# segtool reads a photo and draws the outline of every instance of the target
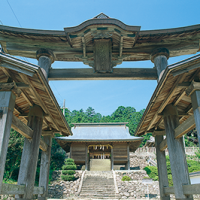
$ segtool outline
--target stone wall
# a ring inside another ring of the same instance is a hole
[[[51,183],[48,187],[48,198],[65,199],[63,198],[71,197],[75,196],[78,190],[81,178],[83,171],[77,170],[75,175],[76,179],[75,181],[63,181],[61,178],[61,170],[57,170],[59,171],[54,171],[52,175],[52,179]]]
[[[119,192],[120,198],[123,199],[137,199],[148,198],[148,192],[149,190],[150,196],[150,198],[158,199],[160,198],[159,193],[159,185],[158,181],[153,181],[151,185],[150,183],[148,186],[148,190],[147,191],[147,185],[143,183],[142,179],[145,177],[149,177],[148,176],[144,170],[135,170],[131,171],[115,171],[117,184]],[[122,181],[122,177],[124,176],[129,176],[131,179],[131,181]]]
[[[130,153],[130,165],[131,169],[138,169],[143,170],[144,167],[148,166],[148,162],[147,161],[149,157],[150,156],[144,155],[138,155],[135,153]]]

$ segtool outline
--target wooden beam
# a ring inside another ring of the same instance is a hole
[[[0,192],[1,195],[23,195],[25,192],[25,185],[20,185],[8,184],[4,184],[3,182],[2,186],[2,190]],[[43,194],[44,192],[44,191],[43,187],[34,187],[33,192],[34,195],[39,194]]]
[[[167,147],[167,142],[166,138],[160,143],[159,148],[160,146],[160,151],[165,151],[165,150]]]
[[[200,184],[193,184],[191,185],[183,185],[183,192],[185,195],[189,195],[200,194]],[[174,187],[164,187],[165,194],[175,194]]]
[[[28,85],[24,83],[19,82],[15,83],[16,82],[12,82],[10,83],[0,83],[0,90],[4,90],[4,91],[13,89],[14,87],[18,87],[19,89],[24,88],[29,88],[29,85]]]
[[[121,36],[120,41],[119,54],[120,57],[122,57],[123,47],[123,36]]]
[[[30,127],[25,124],[19,119],[15,116],[13,114],[12,123],[11,127],[22,135],[28,139],[32,139],[33,135],[33,131]],[[42,151],[47,151],[48,146],[41,138],[40,141],[40,146],[39,146]]]
[[[179,97],[178,95],[178,99],[177,97],[174,102],[174,106],[176,106],[181,100],[186,93],[185,94],[185,90],[183,91],[182,92]]]
[[[0,66],[2,66],[2,68],[9,69],[16,71],[20,73],[22,73],[32,77],[33,76],[35,72],[30,70],[27,69],[29,68],[24,69],[19,67],[12,63],[13,64],[5,63],[7,62],[2,62],[1,61]]]
[[[184,194],[188,195],[199,194],[200,194],[200,184],[195,184],[191,185],[183,185],[183,188]]]
[[[55,134],[53,133],[58,133],[58,131],[56,130],[50,130],[48,131],[42,131],[42,136],[53,136]]]
[[[15,116],[13,114],[12,123],[11,127],[25,137],[29,139],[32,139],[33,134],[33,130],[25,124],[19,119]]]
[[[185,73],[189,72],[190,70],[195,69],[200,67],[200,63],[196,63],[198,64],[193,64],[193,65],[183,69],[178,70],[174,72],[172,72],[172,75],[175,76]]]
[[[42,138],[41,137],[39,147],[42,151],[46,152],[48,148],[48,145],[46,144]]]
[[[179,88],[186,88],[190,86],[191,82],[184,82],[179,84],[176,86]]]
[[[83,35],[82,39],[83,51],[83,56],[85,59],[86,55],[86,48],[85,39]]]
[[[175,129],[175,138],[177,139],[181,137],[185,134],[189,132],[190,130],[194,129],[196,125],[195,124],[194,116],[193,115],[191,116],[185,121],[181,124]],[[167,143],[166,139],[162,141],[160,145],[160,150],[163,151],[167,148]]]
[[[200,90],[200,82],[197,82],[193,81],[190,85],[186,91],[186,93],[189,97],[195,90]]]
[[[196,125],[195,122],[193,114],[192,116],[191,116],[176,128],[175,129],[175,137],[176,139],[181,137],[185,134],[189,132],[190,130],[194,129]]]
[[[50,69],[49,73],[48,80],[94,80],[157,80],[157,74],[156,69],[146,68],[114,68],[112,73],[94,73],[94,70],[89,68],[84,68],[86,69]]]
[[[153,135],[154,137],[158,135],[165,135],[165,133],[166,135],[165,130],[161,130],[161,131],[156,130],[152,133],[152,137]]]

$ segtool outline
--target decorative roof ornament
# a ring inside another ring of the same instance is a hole
[[[100,18],[105,18],[106,19],[111,18],[103,13],[101,13],[99,14],[98,15],[93,18],[95,18],[99,19]]]

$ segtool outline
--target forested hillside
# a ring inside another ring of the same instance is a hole
[[[144,109],[136,113],[136,109],[132,107],[119,106],[112,114],[107,116],[103,116],[99,113],[96,113],[94,109],[90,107],[85,111],[83,109],[79,110],[75,110],[71,111],[65,108],[65,117],[71,128],[74,125],[71,123],[87,123],[110,122],[128,122],[127,126],[129,127],[129,131],[131,135],[133,135],[142,116],[144,112]],[[12,129],[11,132],[8,151],[5,171],[4,178],[5,181],[11,180],[15,181],[17,180],[20,163],[21,156],[23,148],[24,137]],[[53,139],[51,155],[51,170],[61,169],[61,167],[64,163],[65,153],[62,149],[57,143],[55,139]],[[185,136],[185,140],[186,146],[191,146],[195,145],[196,137],[196,131],[192,131],[187,135]],[[148,140],[151,134],[144,135],[144,139],[141,145],[142,147],[145,143],[147,139]],[[39,176],[40,154],[39,156],[37,172],[37,181]],[[58,136],[60,135],[55,135]]]

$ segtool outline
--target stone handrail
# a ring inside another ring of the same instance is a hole
[[[77,195],[79,195],[81,191],[83,182],[84,174],[85,176],[85,171],[83,171],[81,178],[81,179],[78,190]]]
[[[25,192],[25,185],[20,185],[8,184],[4,184],[3,182],[2,187],[2,188],[0,192],[1,195],[23,195]],[[44,188],[42,187],[34,187],[33,194],[44,194]]]
[[[116,179],[116,175],[114,169],[113,171],[113,176],[115,189],[115,193],[118,194],[119,193],[117,184]]]

